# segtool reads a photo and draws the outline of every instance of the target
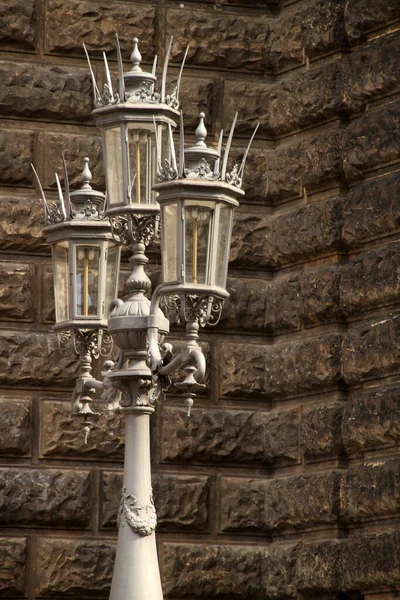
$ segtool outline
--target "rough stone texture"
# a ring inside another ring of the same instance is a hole
[[[288,598],[296,596],[296,581],[295,574],[297,545],[270,544],[268,548],[261,551],[261,566],[262,586],[264,597],[273,598]]]
[[[268,27],[268,19],[262,15],[246,16],[240,14],[206,10],[205,11],[181,8],[167,10],[167,37],[174,36],[171,57],[174,62],[182,62],[186,46],[190,42],[190,48],[187,59],[189,64],[198,65],[204,67],[221,67],[225,69],[239,69],[262,70],[264,53]]]
[[[344,408],[343,404],[335,403],[330,405],[320,405],[304,406],[302,410],[301,428],[300,433],[301,446],[305,457],[310,461],[327,457],[340,455],[343,451],[343,444],[341,432],[341,428]]]
[[[268,187],[268,176],[266,171],[270,159],[270,155],[265,148],[257,148],[251,147],[247,157],[244,173],[242,189],[245,191],[245,196],[241,198],[240,204],[255,203],[265,204]],[[233,167],[234,164],[241,164],[245,152],[247,148],[240,148],[232,147],[231,152],[231,159],[228,164]]]
[[[82,419],[71,413],[70,403],[51,401],[41,401],[41,452],[43,456],[78,457],[92,457],[98,459],[122,459],[124,448],[124,422],[121,416],[115,416],[102,411],[95,421],[86,445],[84,439]]]
[[[4,129],[0,133],[0,182],[4,184],[28,184],[32,183],[33,177],[33,172],[29,164],[33,162],[33,158],[35,139],[35,132],[30,130]]]
[[[215,97],[216,93],[213,79],[197,78],[196,79],[183,76],[182,78],[180,95],[181,103],[181,108],[184,114],[185,132],[194,132],[198,125],[199,121],[199,112],[203,111],[206,115],[207,127],[208,134],[210,138],[213,130],[213,122],[211,117],[215,109]],[[171,90],[174,88],[171,84]]]
[[[104,51],[112,51],[115,57],[115,33],[117,31],[124,56],[129,57],[132,51],[132,37],[138,37],[140,41],[140,50],[144,59],[152,59],[155,40],[155,7],[135,3],[133,7],[131,3],[110,3],[105,1],[95,2],[91,1],[69,0],[67,4],[61,0],[49,0],[46,12],[46,24],[48,28],[47,48],[49,52],[67,53],[71,52],[83,55],[82,45],[83,41],[90,51],[100,55]]]
[[[295,395],[305,392],[332,386],[340,380],[340,353],[341,339],[340,335],[331,334],[317,338],[302,339],[298,341],[269,345],[248,344],[239,346],[228,342],[223,343],[221,347],[221,362],[224,366],[221,373],[221,391],[224,396],[260,396],[268,398]],[[243,352],[246,353],[247,361],[243,362]]]
[[[370,389],[353,391],[350,395],[343,414],[342,429],[343,443],[348,453],[356,453],[370,448],[389,447],[398,444],[400,440],[400,389],[398,385],[384,386],[374,387]]]
[[[2,195],[0,198],[0,247],[2,251],[7,251],[11,252],[18,251],[43,251],[50,254],[49,246],[44,243],[43,233],[44,219],[42,203],[39,200],[39,195],[33,197],[25,196],[21,197],[8,195]]]
[[[35,31],[36,27],[35,8],[36,3],[35,0],[28,0],[21,2],[18,0],[3,0],[0,10],[0,42],[13,45],[26,47],[32,50],[35,46]]]
[[[162,460],[167,462],[186,463],[191,462],[233,464],[247,463],[254,466],[265,464],[290,464],[298,461],[298,410],[291,410],[279,412],[249,411],[215,409],[211,410],[194,409],[189,421],[185,411],[172,408],[164,408],[162,421],[161,454]]]
[[[339,515],[341,472],[330,471],[320,474],[304,475],[263,480],[254,480],[234,478],[222,478],[220,490],[221,504],[221,531],[226,532],[254,531],[258,532],[310,527],[335,523]]]
[[[8,385],[18,384],[47,386],[52,385],[70,386],[77,376],[77,365],[75,356],[62,357],[57,349],[57,344],[54,334],[13,332],[0,330],[0,383]]]
[[[23,400],[17,400],[10,397],[0,399],[0,455],[15,455],[20,456],[29,455],[30,451],[31,402]]]
[[[367,0],[349,0],[346,5],[345,20],[345,26],[347,37],[351,43],[356,43],[365,38],[368,32],[386,24],[390,20],[400,16],[400,6],[391,0],[382,0],[372,3]]]
[[[269,295],[270,288],[269,283],[261,279],[239,278],[229,278],[227,288],[230,295],[229,300],[225,302],[219,327],[233,329],[261,331],[266,327],[267,294]]]
[[[108,596],[114,560],[114,544],[108,540],[83,540],[43,537],[38,539],[38,555],[36,585],[36,593],[40,596],[48,596],[57,597],[83,595],[93,595]]]
[[[0,320],[20,320],[29,322],[33,321],[33,301],[32,278],[34,274],[34,267],[25,263],[0,263]]]
[[[0,77],[3,83],[0,92],[0,114],[22,117],[29,117],[54,118],[70,121],[81,121],[89,118],[92,108],[92,98],[90,76],[86,69],[69,68],[57,66],[35,65],[26,63],[6,62],[0,62]]]
[[[181,530],[202,531],[206,529],[208,517],[208,477],[191,477],[164,474],[153,474],[152,479],[155,506],[157,511],[157,530]],[[103,527],[116,527],[117,519],[117,513],[119,505],[122,485],[122,474],[114,472],[103,472],[103,502],[101,512],[101,522]]]
[[[26,585],[27,581],[26,562],[27,553],[26,542],[26,538],[20,538],[14,537],[12,538],[0,538],[0,561],[1,565],[0,584],[0,593],[2,597],[13,596],[21,597],[26,595]]]
[[[3,525],[47,526],[62,525],[70,527],[86,527],[89,523],[90,514],[89,473],[84,471],[74,471],[26,469],[0,469],[0,519]]]
[[[297,550],[296,573],[296,587],[298,591],[309,594],[309,593],[318,594],[322,592],[336,592],[342,589],[341,581],[342,565],[342,542],[334,540],[327,540],[325,541],[315,541],[299,545]]]
[[[174,597],[184,597],[191,594],[201,598],[221,598],[228,597],[236,600],[260,598],[260,558],[258,550],[254,547],[214,546],[201,544],[193,545],[173,544],[164,544],[163,550],[164,558],[163,587],[164,592]]]

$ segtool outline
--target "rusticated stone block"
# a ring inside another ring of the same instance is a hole
[[[299,275],[294,273],[286,277],[275,277],[268,286],[265,299],[266,309],[264,320],[267,329],[274,333],[292,329],[297,329],[301,327],[300,316],[301,301]]]
[[[26,596],[26,585],[27,579],[26,566],[27,568],[26,559],[27,557],[26,538],[0,538],[0,562],[1,566],[0,587],[0,592],[1,596]]]
[[[398,343],[400,332],[400,314],[393,315],[389,313],[388,316],[378,320],[366,322],[353,326],[343,340],[342,355],[342,365],[343,375],[346,383],[353,384],[369,378],[386,375],[398,371],[400,367],[400,348]]]
[[[33,321],[32,278],[34,274],[34,267],[28,264],[22,263],[6,263],[0,263],[0,320],[12,320]]]
[[[341,454],[343,450],[343,445],[341,433],[341,428],[344,408],[343,404],[335,403],[330,405],[323,404],[303,407],[302,414],[300,436],[302,450],[307,460],[319,459],[331,456],[336,456]]]
[[[239,202],[244,203],[255,202],[264,204],[265,202],[268,180],[266,173],[269,159],[268,154],[264,148],[259,148],[251,147],[246,160],[242,188],[245,192],[245,196]],[[231,158],[228,165],[228,171],[235,164],[241,164],[246,148],[231,148]]]
[[[173,62],[180,62],[183,58],[185,50],[189,40],[195,40],[191,45],[187,59],[189,64],[198,65],[205,67],[221,67],[229,69],[237,69],[262,70],[265,44],[267,35],[268,19],[263,15],[250,15],[246,16],[241,14],[206,10],[196,10],[181,8],[167,10],[167,37],[173,35],[172,58]]]
[[[384,460],[377,459],[360,465],[356,465],[349,468],[342,482],[341,501],[341,515],[344,520],[351,523],[357,522],[363,519],[373,519],[377,517],[394,516],[398,514],[400,507],[400,459]]]
[[[398,274],[400,267],[400,244],[391,244],[383,248],[375,249],[358,255],[342,268],[340,276],[340,301],[344,315],[358,314],[367,308],[372,308],[383,304],[391,304],[397,302],[399,297],[400,284]]]
[[[315,594],[325,592],[330,592],[337,593],[337,591],[342,589],[341,581],[342,577],[342,553],[343,541],[327,540],[299,544],[297,548],[296,575],[296,583],[297,591],[309,594]]]
[[[173,597],[192,596],[207,599],[228,597],[233,600],[261,600],[260,563],[260,550],[254,547],[216,546],[201,544],[175,544],[169,543],[164,545],[163,589],[165,593]]]
[[[24,47],[31,49],[35,47],[35,0],[28,0],[21,2],[18,0],[3,0],[0,12],[0,39],[2,43],[21,45]]]
[[[350,191],[343,203],[343,240],[350,247],[356,247],[368,240],[392,232],[400,226],[400,205],[396,200],[400,193],[400,174],[396,173],[358,185]]]
[[[270,300],[270,288],[269,283],[261,279],[229,278],[227,288],[230,295],[229,300],[225,303],[219,327],[243,331],[247,330],[260,331],[265,330],[266,322],[267,298]]]
[[[208,517],[208,478],[201,476],[183,476],[163,474],[153,474],[152,479],[155,506],[157,511],[157,530],[180,530],[205,531]],[[104,472],[102,476],[103,480],[103,502],[101,512],[101,522],[103,527],[115,527],[117,522],[117,515],[120,499],[122,484],[122,474],[114,472]]]
[[[0,133],[0,182],[8,184],[30,184],[33,179],[33,172],[29,164],[33,162],[33,157],[35,138],[35,133],[29,130],[3,129]]]
[[[84,457],[115,459],[122,459],[124,447],[123,418],[119,415],[115,416],[107,412],[102,412],[91,431],[86,444],[82,430],[82,420],[71,412],[70,403],[47,401],[41,401],[41,452],[43,456]]]
[[[65,53],[72,52],[83,55],[82,44],[84,42],[89,51],[99,53],[103,51],[115,51],[115,33],[117,32],[124,55],[130,56],[133,47],[132,38],[137,36],[140,41],[140,51],[144,59],[151,59],[154,48],[155,37],[155,7],[138,4],[132,6],[130,2],[122,3],[111,3],[104,1],[91,1],[69,0],[68,4],[60,0],[49,0],[46,12],[46,25],[48,30],[47,43],[48,51]]]
[[[361,536],[347,540],[343,548],[342,567],[343,590],[390,590],[397,589],[400,584],[400,532],[396,530],[369,537]]]
[[[339,266],[336,264],[329,267],[312,271],[305,271],[300,278],[300,298],[301,306],[299,312],[300,321],[304,324],[308,325],[336,319],[341,316],[341,308],[340,304],[341,294],[341,272]]]
[[[265,598],[278,599],[296,597],[297,594],[295,574],[298,544],[285,545],[279,544],[270,544],[265,550],[261,552],[261,561],[262,583]]]
[[[67,471],[48,469],[44,470],[32,469],[5,469],[0,469],[0,519],[3,524],[19,526],[46,526],[61,525],[74,527],[88,525],[90,516],[89,471]]]
[[[266,170],[267,175],[266,196],[274,200],[281,200],[285,198],[296,196],[304,196],[308,191],[328,186],[332,183],[343,179],[342,158],[342,147],[345,134],[344,130],[336,129],[328,133],[309,136],[301,140],[282,144],[267,153]]]
[[[30,452],[30,434],[31,412],[31,403],[28,401],[15,399],[7,397],[0,400],[0,454],[21,455],[28,455]]]
[[[220,487],[221,507],[221,528],[223,532],[265,531],[269,532],[282,529],[305,528],[335,523],[339,515],[340,503],[340,489],[341,473],[336,471],[329,471],[324,473],[257,480],[234,478],[222,478]]]
[[[400,103],[394,103],[386,106],[382,109],[368,112],[350,122],[346,130],[345,142],[343,148],[343,168],[347,182],[352,183],[361,181],[364,177],[364,172],[380,165],[398,160],[400,139]]]
[[[249,266],[258,268],[263,267],[279,266],[300,260],[304,261],[308,257],[338,249],[341,245],[342,229],[342,200],[337,197],[295,208],[288,209],[271,217],[266,215],[237,212],[235,216],[230,260],[233,265]]]
[[[92,541],[88,539],[74,539],[46,538],[38,538],[36,593],[41,596],[54,596],[58,597],[84,595],[108,596],[114,560],[114,544],[108,540],[100,541]]]
[[[0,382],[7,385],[14,385],[17,381],[19,385],[38,385],[45,386],[52,385],[71,386],[77,377],[77,364],[75,356],[63,357],[56,348],[56,342],[54,334],[14,332],[10,331],[0,331]]]
[[[101,147],[101,140],[99,136],[81,135],[74,134],[46,133],[43,142],[46,153],[46,158],[44,164],[45,169],[43,183],[44,187],[51,187],[56,188],[55,174],[57,171],[63,186],[62,154],[64,153],[67,165],[69,182],[70,187],[77,189],[81,187],[82,183],[81,176],[84,164],[83,161],[84,157],[90,157],[89,167],[93,177],[91,184],[93,188],[102,191],[105,189],[105,179]]]
[[[81,121],[87,120],[90,116],[93,105],[90,76],[87,69],[69,68],[57,66],[38,65],[29,63],[0,62],[0,78],[3,83],[0,90],[0,114],[24,117],[35,117],[54,118],[58,120]]]
[[[182,79],[180,95],[181,107],[184,114],[185,131],[193,131],[197,128],[199,121],[199,112],[205,112],[206,116],[206,124],[209,137],[212,132],[212,118],[214,107],[214,84],[213,80],[207,79],[202,79],[183,77]]]
[[[185,411],[166,407],[163,411],[161,446],[162,461],[182,463],[192,462],[207,463],[248,463],[252,465],[273,464],[289,464],[298,461],[298,409],[286,411],[255,411],[194,409],[189,420]]]
[[[341,336],[337,334],[331,334],[313,338],[301,338],[297,341],[291,342],[279,343],[272,345],[223,343],[219,355],[221,368],[221,393],[225,396],[241,396],[247,398],[251,396],[258,396],[272,398],[296,395],[301,393],[335,385],[340,379],[340,356]],[[246,361],[242,360],[245,354]]]
[[[379,2],[371,2],[368,0],[350,0],[346,3],[345,24],[346,33],[350,43],[356,43],[366,38],[367,32],[377,28],[400,15],[400,8],[399,4],[390,0],[379,0]]]
[[[269,95],[274,85],[266,82],[237,80],[232,80],[225,79],[223,89],[223,100],[222,104],[224,108],[223,120],[222,124],[224,131],[229,131],[234,118],[235,113],[238,112],[239,116],[235,131],[238,132],[244,132],[250,136],[259,122],[260,124],[259,134],[270,135],[271,131],[270,121],[268,117],[269,107]]]
[[[369,448],[374,448],[382,446],[392,446],[398,444],[400,440],[400,389],[399,385],[376,387],[362,391],[358,390],[351,393],[345,407],[342,424],[343,443],[348,453],[359,452]]]
[[[364,109],[367,102],[388,94],[398,89],[400,81],[400,69],[399,62],[396,58],[400,50],[400,35],[398,31],[390,35],[382,36],[350,54],[348,62],[343,63],[342,97],[341,109],[354,113]]]
[[[44,324],[55,324],[55,302],[54,295],[53,270],[51,265],[41,265],[41,290],[42,294],[41,311],[41,319]]]
[[[269,36],[267,40],[266,59],[266,64],[276,69],[280,69],[284,67],[304,64],[307,59],[339,48],[345,40],[343,22],[345,0],[315,0],[306,4],[303,8],[288,12],[278,19],[271,21]]]
[[[51,254],[49,246],[45,243],[43,234],[44,220],[43,208],[38,195],[32,198],[13,196],[9,195],[0,197],[0,248],[11,252],[15,251],[36,250]]]

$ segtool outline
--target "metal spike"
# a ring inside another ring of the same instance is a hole
[[[47,224],[47,219],[49,212],[49,207],[45,196],[44,191],[37,173],[35,168],[31,162],[31,167],[38,183],[42,198],[44,207],[45,217],[46,222]]]
[[[99,91],[94,73],[91,64],[88,52],[84,43],[83,42],[83,46],[86,56],[92,81],[93,90],[95,101],[96,103],[101,97],[100,93]]]
[[[62,153],[63,170],[64,178],[65,200],[66,206],[66,210],[67,218],[71,218],[72,216],[71,204],[70,195],[69,181],[67,168],[64,153]]]
[[[57,173],[55,173],[60,203],[62,212],[65,221],[67,218],[67,217],[64,200],[62,192],[62,190],[59,178]]]
[[[154,115],[153,116],[153,121],[155,134],[156,152],[157,168],[157,172],[161,171],[161,155],[160,142],[158,134],[158,130]]]
[[[172,129],[171,124],[168,124],[168,128],[170,144],[171,158],[171,165],[173,169],[177,170],[177,165],[175,149],[173,138]]]
[[[166,80],[167,76],[168,66],[173,39],[173,36],[171,36],[168,48],[166,54],[164,63],[162,76],[161,93],[161,102],[165,102],[166,88]]]
[[[189,44],[186,48],[184,56],[180,70],[176,86],[176,96],[179,101],[179,96],[181,81],[184,67],[185,63],[188,54],[189,48]]]
[[[155,76],[156,74],[157,65],[158,59],[158,55],[155,55],[152,68],[152,75]]]
[[[106,55],[104,51],[103,52],[103,58],[105,67],[107,83],[110,93],[111,99],[113,102],[114,98],[113,89],[110,72]]]
[[[219,172],[220,165],[221,159],[222,148],[223,140],[223,134],[224,134],[223,130],[221,130],[219,138],[218,147],[217,149],[219,154],[219,158],[216,160],[214,168],[214,173],[216,176]]]
[[[181,109],[180,114],[180,131],[179,154],[179,166],[178,177],[181,178],[183,177],[184,173],[185,158],[184,153],[184,123],[183,112]]]
[[[125,84],[123,74],[123,64],[120,44],[118,34],[115,34],[117,54],[118,68],[119,91],[120,102],[125,102]]]
[[[260,123],[258,123],[256,127],[250,140],[244,155],[238,172],[238,176],[242,178],[246,162],[250,148],[260,125]]]
[[[226,173],[228,160],[234,132],[238,115],[236,111],[232,125],[227,142],[225,149],[222,166],[221,175],[221,180],[224,181],[226,177]]]

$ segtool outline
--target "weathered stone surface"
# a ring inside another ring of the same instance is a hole
[[[152,480],[155,507],[157,511],[157,530],[181,530],[204,531],[206,527],[208,518],[208,478],[203,476],[189,476],[170,475],[166,473],[152,475]],[[114,472],[103,472],[103,502],[101,512],[101,522],[103,527],[116,527],[117,519],[117,513],[119,505],[122,485],[122,474]]]
[[[33,179],[33,172],[29,164],[33,162],[33,157],[35,138],[35,132],[30,130],[4,129],[0,132],[0,182],[7,184],[30,184]]]
[[[247,411],[218,409],[193,409],[190,421],[184,411],[166,407],[163,411],[161,434],[161,459],[167,462],[188,463],[188,462],[233,464],[248,463],[252,465],[273,464],[289,464],[298,461],[298,409],[283,411]]]
[[[86,69],[71,68],[24,63],[8,62],[0,62],[0,77],[3,84],[0,90],[0,114],[28,117],[34,117],[53,118],[71,121],[83,121],[88,119],[93,108],[90,75]]]
[[[240,14],[206,10],[187,9],[183,8],[167,10],[167,22],[166,29],[168,38],[173,34],[172,58],[173,62],[180,62],[183,58],[188,41],[194,40],[190,47],[187,59],[189,64],[198,65],[205,67],[220,67],[228,69],[239,69],[262,70],[264,50],[267,36],[268,19],[261,14],[245,16]]]
[[[358,185],[349,192],[343,203],[343,240],[350,247],[356,247],[361,245],[366,241],[392,232],[400,226],[400,204],[395,200],[399,197],[400,187],[400,176],[397,172],[378,179]]]
[[[44,241],[43,231],[44,223],[44,217],[42,204],[39,200],[39,195],[32,197],[27,196],[21,197],[8,195],[0,197],[0,250],[14,252],[14,251],[37,250],[50,254],[50,248]]]
[[[165,593],[175,597],[194,595],[205,599],[229,597],[233,600],[261,600],[260,577],[260,554],[258,549],[254,547],[217,546],[201,544],[179,544],[165,543],[164,549],[163,588]]]
[[[199,113],[204,112],[206,116],[208,136],[211,136],[213,129],[213,122],[211,117],[215,109],[214,105],[216,101],[214,97],[215,93],[213,80],[211,79],[182,77],[180,96],[181,105],[184,115],[185,131],[195,131],[199,122]]]
[[[154,51],[155,37],[155,7],[140,4],[122,3],[111,3],[104,1],[91,1],[69,0],[68,4],[62,0],[49,0],[46,12],[46,24],[48,29],[47,44],[48,51],[65,53],[72,52],[77,53],[83,56],[82,43],[84,42],[90,52],[100,53],[104,51],[115,51],[115,33],[117,31],[124,56],[129,57],[133,49],[132,38],[137,36],[140,41],[140,51],[144,59],[151,59]]]
[[[3,0],[0,10],[0,39],[2,43],[19,45],[31,49],[35,47],[35,37],[36,23],[35,8],[36,4],[35,0],[28,0],[21,2],[18,0]]]
[[[241,396],[245,398],[252,396],[259,396],[269,398],[296,395],[301,393],[332,386],[340,380],[340,356],[341,336],[337,334],[332,334],[319,337],[305,338],[293,342],[279,343],[272,345],[248,344],[239,345],[227,342],[221,345],[220,364],[225,366],[221,370],[221,393],[225,396]],[[245,352],[246,361],[242,361]]]
[[[336,129],[326,133],[320,133],[309,136],[299,141],[294,141],[287,143],[279,144],[276,149],[268,151],[266,165],[267,180],[266,189],[266,197],[275,200],[297,196],[303,197],[309,191],[327,187],[334,182],[343,181],[342,157],[342,149],[345,133],[344,129]]]
[[[266,325],[266,312],[270,297],[270,287],[268,282],[261,279],[228,278],[227,289],[230,295],[229,299],[225,303],[219,327],[243,331],[247,330],[260,331],[264,330]]]
[[[345,40],[345,35],[343,23],[345,0],[313,0],[300,9],[289,11],[279,18],[271,21],[266,51],[266,65],[276,69],[280,69],[289,66],[304,64],[307,59],[339,48]]]
[[[52,385],[71,386],[77,375],[77,364],[75,356],[62,357],[57,349],[57,342],[54,334],[16,332],[10,331],[0,331],[0,382],[7,385],[12,385],[18,383],[18,385],[38,385],[45,386]]]
[[[61,525],[74,527],[88,525],[90,516],[89,471],[68,471],[49,469],[5,469],[0,469],[0,519],[3,524],[18,526],[46,526]]]
[[[43,537],[38,539],[36,593],[41,596],[68,596],[85,595],[108,596],[114,560],[114,544],[108,540],[102,540],[50,538]]]
[[[33,321],[33,301],[32,278],[34,274],[34,266],[24,263],[6,263],[0,263],[0,320],[12,320]]]
[[[286,277],[279,277],[279,275],[269,283],[264,301],[266,305],[266,310],[264,318],[264,322],[268,330],[273,333],[293,329],[298,329],[301,325],[300,318],[301,298],[299,277],[297,273],[293,273]]]
[[[269,96],[273,88],[273,84],[260,81],[229,80],[224,81],[223,98],[223,103],[224,111],[222,125],[224,131],[229,131],[236,111],[238,112],[239,116],[235,131],[238,132],[244,132],[250,136],[260,121],[259,135],[271,135],[271,129],[269,115]]]
[[[369,378],[386,375],[398,371],[400,366],[400,348],[399,344],[400,326],[400,314],[389,314],[378,320],[363,322],[353,326],[343,340],[342,355],[342,371],[346,383],[353,384]]]
[[[366,519],[370,520],[377,517],[394,516],[398,514],[400,507],[400,460],[398,459],[384,460],[379,459],[350,467],[343,479],[341,494],[341,515],[344,520],[351,523]]]
[[[345,407],[342,424],[343,443],[348,453],[359,452],[371,448],[390,446],[398,444],[400,440],[400,388],[397,384],[393,386],[380,386],[365,390],[358,390],[351,393]]]
[[[398,301],[400,288],[400,244],[391,244],[385,247],[371,250],[360,254],[342,268],[340,276],[340,302],[344,314],[349,315],[358,314],[364,310],[381,305],[392,304]]]
[[[344,406],[340,403],[329,404],[325,404],[309,406],[303,406],[302,413],[300,437],[302,450],[307,460],[313,460],[327,457],[340,455],[343,451],[343,445],[341,433],[341,427],[342,423]]]
[[[103,411],[93,425],[86,445],[82,429],[82,420],[78,417],[71,414],[70,403],[63,402],[41,401],[41,452],[43,456],[84,457],[92,457],[98,459],[122,459],[124,448],[124,420],[120,415],[115,416]]]
[[[261,562],[262,584],[264,593],[264,597],[278,599],[294,597],[297,595],[295,573],[298,544],[285,545],[279,544],[270,544],[265,550],[261,551]]]
[[[26,538],[0,538],[0,561],[1,565],[0,588],[0,594],[3,596],[26,596],[27,571],[27,565],[26,561],[27,555],[27,542]]]
[[[399,4],[390,0],[380,0],[372,3],[368,0],[350,0],[346,3],[345,24],[346,34],[351,43],[356,43],[366,38],[367,32],[377,28],[385,24],[392,19],[400,15],[400,8]]]
[[[89,167],[93,177],[91,184],[93,188],[102,191],[105,189],[105,177],[102,156],[100,136],[94,135],[85,135],[50,133],[45,133],[43,144],[46,151],[46,158],[44,162],[44,171],[43,186],[56,188],[55,172],[57,172],[63,184],[62,157],[63,152],[67,163],[69,183],[70,187],[77,189],[81,187],[82,183],[81,176],[84,164],[83,160],[86,156],[90,158]]]
[[[342,550],[343,542],[334,540],[327,540],[325,541],[315,541],[308,543],[303,543],[297,547],[296,576],[296,585],[297,591],[301,591],[305,593],[336,592],[342,589],[341,583],[342,567]]]
[[[299,312],[299,317],[302,324],[309,325],[328,321],[337,320],[341,315],[341,307],[340,303],[341,297],[341,271],[339,265],[335,264],[334,265],[313,271],[305,271],[300,278],[300,291],[299,295],[301,304]]]
[[[337,471],[329,471],[324,473],[275,478],[267,480],[254,480],[242,478],[222,478],[220,487],[221,507],[221,528],[222,532],[261,531],[270,531],[298,528],[306,528],[321,525],[334,523],[339,516],[340,502],[340,485],[342,474]]]
[[[12,399],[12,397],[8,397],[0,399],[0,454],[18,455],[17,456],[30,454],[30,435],[31,413],[31,405],[30,401]]]
[[[269,159],[269,153],[263,148],[259,148],[251,147],[247,157],[244,173],[242,188],[245,192],[245,196],[240,199],[240,204],[257,202],[264,205],[268,186],[267,168]],[[231,157],[228,167],[236,164],[240,165],[247,147],[243,148],[232,147],[230,155]]]

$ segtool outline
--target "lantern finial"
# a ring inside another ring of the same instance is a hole
[[[140,64],[142,60],[142,56],[138,48],[138,44],[139,42],[138,38],[134,37],[133,40],[134,47],[132,53],[130,57],[133,66],[131,72],[137,72],[135,73],[142,72],[140,65]]]
[[[92,180],[92,174],[90,170],[88,165],[89,161],[89,157],[85,157],[84,160],[84,166],[81,177],[82,179],[82,185],[81,189],[92,189],[90,183]]]
[[[199,116],[200,117],[200,121],[198,126],[195,132],[196,140],[197,138],[196,146],[206,147],[205,140],[207,136],[207,130],[204,123],[205,116],[205,112],[201,112]]]

